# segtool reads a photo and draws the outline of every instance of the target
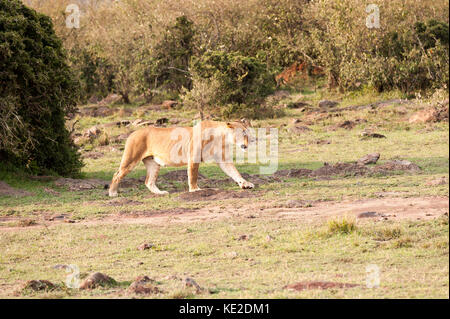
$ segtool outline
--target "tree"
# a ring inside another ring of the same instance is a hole
[[[65,116],[75,111],[77,98],[78,85],[67,63],[66,54],[59,39],[55,34],[50,18],[27,7],[18,0],[0,0],[0,148],[0,161],[11,163],[34,173],[44,173],[53,172],[63,175],[77,175],[82,165],[77,149],[71,140],[65,124]]]

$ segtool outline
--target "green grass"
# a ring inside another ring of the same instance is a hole
[[[113,206],[103,188],[81,191],[70,191],[64,187],[56,187],[52,181],[34,181],[26,174],[9,167],[0,167],[0,179],[11,186],[32,192],[34,196],[16,197],[0,196],[0,297],[55,298],[130,297],[125,290],[137,275],[147,275],[155,280],[163,293],[148,297],[161,298],[448,298],[448,217],[425,221],[357,221],[346,218],[309,222],[272,218],[265,208],[283,207],[288,200],[334,201],[377,198],[380,192],[391,192],[401,201],[405,197],[448,196],[449,184],[428,186],[427,181],[449,175],[448,123],[409,124],[407,118],[421,106],[415,103],[402,106],[390,105],[373,112],[367,110],[343,112],[338,116],[312,121],[300,110],[286,109],[285,117],[252,122],[257,127],[279,127],[279,169],[303,168],[317,169],[325,163],[352,162],[369,153],[380,152],[380,164],[392,159],[405,159],[420,165],[421,172],[394,172],[390,175],[355,177],[334,176],[329,179],[289,178],[260,185],[250,192],[256,196],[213,201],[185,202],[179,200],[180,193],[187,190],[187,181],[175,182],[177,192],[164,196],[152,196],[144,185],[120,190],[119,198],[133,200],[133,204]],[[107,217],[127,216],[136,212],[144,212],[149,216],[175,208],[221,210],[234,213],[225,219],[177,223],[175,215],[164,222],[151,224],[112,222]],[[82,150],[83,155],[92,150],[104,153],[100,159],[85,159],[84,177],[104,180],[106,185],[118,167],[124,144],[100,146],[98,141],[87,141]],[[97,271],[104,272],[116,279],[117,285],[86,291],[65,288],[63,283],[67,274],[51,267],[57,264],[77,264],[83,275]],[[180,119],[189,126],[196,112],[180,110],[145,112],[133,104],[133,114],[122,118],[118,114],[104,118],[81,117],[76,130],[81,133],[92,126],[119,120],[140,118],[152,120],[163,117]],[[301,98],[315,103],[324,98],[342,100],[340,107],[402,97],[397,92],[380,95],[370,93],[347,95],[326,95],[321,91],[305,90]],[[293,292],[282,288],[287,284],[312,280],[354,283],[362,285],[351,289],[308,290]],[[32,279],[46,279],[60,285],[58,289],[46,292],[19,291],[23,282]],[[381,269],[381,286],[376,289],[365,288],[365,266],[376,263]],[[211,179],[223,179],[226,175],[214,164],[201,164],[200,173]],[[198,295],[173,278],[193,277],[207,291]],[[289,130],[292,117],[299,119],[312,130],[299,136]],[[350,130],[332,128],[343,120],[363,119],[367,121]],[[44,216],[61,215],[81,223],[68,224],[43,222]],[[360,140],[360,132],[368,128],[385,135],[385,139]],[[240,212],[255,203],[265,204],[254,213],[255,218],[241,217]],[[236,165],[240,173],[259,174],[259,164]],[[127,128],[105,128],[105,136],[111,137],[131,130]],[[140,163],[128,177],[138,178],[146,174],[144,166]],[[218,187],[227,190],[238,190],[237,185],[231,181]],[[145,241],[155,246],[142,252],[136,248]],[[161,177],[157,182],[162,191],[171,185]],[[316,140],[329,140],[332,144],[317,144]],[[251,235],[248,240],[238,240],[241,235]],[[161,175],[175,168],[161,168]],[[297,100],[299,95],[292,94],[291,100]],[[405,107],[406,111],[398,112],[398,107]],[[206,180],[199,187],[209,186]],[[53,195],[48,189],[58,192]]]
[[[156,280],[163,293],[149,296],[160,298],[174,297],[184,291],[181,297],[210,298],[440,298],[448,297],[448,219],[440,219],[424,222],[389,223],[363,223],[351,232],[330,232],[327,224],[308,225],[294,224],[288,221],[275,221],[268,223],[261,219],[252,220],[236,218],[225,222],[189,224],[189,231],[184,224],[173,224],[164,226],[128,225],[63,225],[42,229],[29,229],[23,232],[0,232],[1,255],[0,274],[6,286],[1,289],[0,297],[11,297],[15,291],[18,297],[54,297],[63,298],[118,297],[127,296],[126,288],[135,277],[144,274]],[[82,274],[100,271],[114,278],[119,284],[86,292],[75,289],[59,289],[48,292],[21,292],[19,283],[33,279],[44,279],[63,284],[67,275],[63,270],[57,270],[51,267],[58,264],[74,264],[78,266]],[[286,284],[311,280],[354,283],[362,286],[349,289],[313,290],[294,292],[283,289]],[[377,264],[381,270],[381,286],[376,289],[365,288],[365,267],[369,264]],[[193,277],[206,292],[199,295],[184,288],[182,281],[170,278]],[[144,242],[154,243],[154,249],[139,251],[136,246]],[[253,235],[248,240],[242,241],[236,239],[243,234]],[[391,229],[403,228],[400,233]]]

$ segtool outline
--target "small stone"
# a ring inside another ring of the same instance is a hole
[[[184,281],[186,287],[194,287],[198,293],[204,290],[203,289],[203,288],[199,286],[195,280],[189,277],[186,277]]]
[[[31,280],[26,282],[22,289],[24,289],[22,290],[30,289],[34,291],[51,290],[56,288],[55,284],[47,280]]]
[[[137,294],[144,294],[159,293],[161,292],[158,287],[152,285],[155,281],[147,276],[140,276],[135,279],[135,281],[129,286],[128,290],[129,292]]]
[[[363,138],[385,138],[387,137],[381,134],[377,133],[375,133],[366,131],[362,131],[364,132],[361,132],[360,136]]]
[[[358,160],[358,164],[367,165],[372,164],[376,164],[380,157],[380,153],[371,153],[373,154],[369,154],[363,157]]]
[[[144,243],[138,246],[138,250],[147,250],[152,248],[153,246],[154,248],[154,245],[149,243]]]
[[[336,106],[339,105],[339,102],[327,100],[321,100],[320,102],[319,100],[318,106],[321,108],[331,108]]]
[[[377,212],[364,212],[357,215],[358,218],[368,218],[380,216],[379,215]]]
[[[89,128],[85,133],[84,135],[88,137],[98,137],[96,136],[100,135],[101,131],[97,126],[92,126],[94,127]]]
[[[115,283],[116,281],[112,278],[106,275],[99,272],[97,272],[90,275],[81,283],[80,288],[81,289],[93,289],[99,286],[110,285]]]

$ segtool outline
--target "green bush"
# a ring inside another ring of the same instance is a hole
[[[440,88],[448,88],[449,69],[448,16],[444,13],[434,19],[428,17],[438,15],[425,3],[417,2],[409,3],[398,1],[383,2],[380,6],[380,28],[367,28],[365,21],[366,17],[365,6],[359,0],[339,0],[331,4],[326,1],[311,2],[304,12],[305,18],[304,27],[307,32],[300,34],[300,41],[306,53],[319,65],[324,66],[328,74],[329,88],[338,87],[342,92],[368,86],[380,91],[400,90],[408,94],[421,90]]]
[[[204,79],[204,80],[218,83],[218,89],[213,92],[213,96],[210,99],[211,103],[219,106],[234,105],[234,108],[241,108],[243,104],[251,107],[253,111],[257,111],[258,106],[262,103],[265,97],[273,92],[275,84],[273,75],[268,72],[265,64],[252,57],[243,56],[236,52],[229,53],[220,51],[208,51],[199,57],[193,57],[190,65],[190,69],[194,79]]]
[[[80,96],[81,102],[85,102],[92,96],[99,98],[106,97],[114,88],[114,81],[115,79],[114,70],[110,62],[106,58],[99,55],[95,50],[87,48],[73,48],[70,52],[71,66],[80,82]]]
[[[66,62],[66,56],[61,43],[55,34],[50,18],[24,6],[19,0],[0,0],[0,84],[0,153],[0,161],[12,163],[18,166],[25,168],[34,173],[43,173],[52,171],[62,175],[73,175],[79,173],[82,164],[76,149],[70,138],[69,133],[65,126],[65,116],[75,111],[77,96],[77,83]]]
[[[138,91],[143,93],[152,97],[156,91],[166,90],[167,91],[179,93],[183,87],[191,89],[191,79],[188,70],[189,62],[194,50],[194,39],[195,32],[193,22],[189,20],[186,16],[181,16],[176,18],[175,24],[166,28],[164,35],[154,48],[144,48],[139,54],[139,63],[137,67],[137,76],[136,80],[138,87]]]

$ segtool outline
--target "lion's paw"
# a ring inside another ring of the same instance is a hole
[[[189,189],[189,192],[194,192],[203,190],[201,188],[197,187],[198,188]]]
[[[240,188],[245,189],[252,189],[254,188],[254,184],[250,182],[246,181],[243,181],[239,183]]]

